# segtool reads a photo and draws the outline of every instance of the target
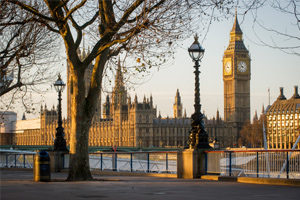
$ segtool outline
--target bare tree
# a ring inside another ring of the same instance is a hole
[[[265,0],[256,5],[256,9],[251,9],[250,12],[253,17],[253,30],[258,40],[261,45],[280,50],[288,54],[292,54],[298,56],[300,56],[300,4],[299,0],[288,0],[284,1],[276,0]],[[265,23],[262,17],[259,16],[263,13],[260,12],[264,7],[275,14],[277,13],[284,17],[288,18],[291,21],[286,21],[286,24],[276,24],[276,20],[274,20],[274,24],[270,25]],[[267,37],[263,37],[262,35],[257,33],[258,31],[267,33]],[[278,27],[271,27],[275,24]],[[288,24],[288,28],[284,27]],[[245,14],[248,12],[246,9]],[[250,5],[246,5],[246,7]]]
[[[244,125],[240,133],[240,138],[239,136],[238,142],[239,146],[245,146],[251,148],[261,148],[263,145],[263,127],[262,122],[263,124],[263,119],[261,118],[258,120],[254,120],[252,123],[248,122]]]
[[[57,36],[55,35],[44,26],[36,22],[32,15],[22,10],[20,10],[18,6],[2,0],[0,3],[1,10],[0,15],[0,34],[1,38],[0,47],[0,97],[1,95],[0,106],[0,110],[7,110],[12,109],[15,102],[20,100],[20,102],[28,112],[34,110],[32,99],[30,95],[34,92],[38,92],[41,90],[38,86],[53,80],[55,72],[51,68],[49,64],[54,62],[57,58],[55,49],[57,49]]]

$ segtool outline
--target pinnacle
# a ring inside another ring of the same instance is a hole
[[[239,24],[237,16],[237,10],[235,13],[235,19],[231,32],[236,33],[242,33],[242,31]]]

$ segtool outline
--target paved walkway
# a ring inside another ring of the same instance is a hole
[[[81,199],[126,200],[130,199],[135,200],[161,199],[166,200],[185,200],[200,199],[239,200],[243,199],[248,200],[295,200],[300,198],[300,187],[292,186],[278,186],[266,185],[248,184],[232,182],[218,182],[206,180],[190,180],[152,177],[107,176],[93,176],[99,180],[84,182],[65,182],[66,174],[62,173],[55,173],[51,174],[53,182],[34,182],[33,179],[32,171],[22,171],[0,170],[1,187],[0,200],[18,199],[27,200],[56,200],[63,199],[70,200]]]

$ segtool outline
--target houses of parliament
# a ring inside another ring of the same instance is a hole
[[[104,104],[98,106],[97,110],[90,129],[89,140],[89,146],[111,146],[134,147],[181,147],[186,146],[191,126],[191,120],[184,111],[179,90],[176,91],[173,108],[174,116],[171,118],[164,118],[157,113],[157,109],[154,105],[152,96],[138,100],[137,96],[131,98],[128,94],[124,83],[122,69],[120,62],[119,62],[115,80],[115,84],[111,95],[106,96]],[[214,119],[209,119],[205,118],[205,126],[211,142],[212,141],[217,142],[220,147],[232,147],[237,146],[237,142],[240,130],[245,122],[250,120],[250,85],[251,69],[249,53],[243,42],[243,34],[238,22],[237,16],[235,16],[234,24],[230,33],[230,41],[228,46],[224,53],[222,66],[224,90],[224,119],[221,118],[218,110]],[[55,108],[49,109],[42,105],[40,113],[40,127],[35,129],[25,129],[14,134],[14,145],[53,145],[57,123],[57,113]],[[70,74],[67,68],[67,109],[68,115],[67,119],[63,120],[63,125],[65,133],[65,138],[68,144],[70,140],[70,116],[72,85]],[[85,79],[88,84],[93,66],[91,65]],[[79,53],[83,58],[85,54],[84,51]]]

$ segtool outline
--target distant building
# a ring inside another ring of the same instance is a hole
[[[0,111],[0,133],[12,133],[14,132],[17,120],[17,113],[10,111]]]
[[[14,134],[16,127],[17,117],[17,113],[10,111],[0,111],[0,145],[7,145],[7,144],[11,145],[13,142]]]
[[[298,93],[298,86],[295,86],[294,90],[294,94],[289,100],[285,97],[283,92],[283,88],[280,88],[280,94],[275,102],[270,106],[266,109],[267,129],[267,137],[268,147],[271,149],[291,149],[295,143],[300,134],[300,97]],[[297,149],[300,149],[300,145],[298,142]]]
[[[152,95],[148,98],[144,97],[142,102],[139,102],[137,96],[131,102],[131,97],[128,95],[123,81],[123,77],[120,64],[119,62],[115,83],[111,97],[107,96],[103,108],[103,113],[102,118],[94,118],[90,130],[89,146],[112,146],[135,147],[183,147],[186,143],[189,134],[190,126],[190,119],[179,114],[178,109],[182,109],[182,105],[180,102],[180,95],[178,89],[175,99],[175,104],[181,106],[180,108],[175,108],[174,111],[178,117],[172,118],[163,118],[157,115],[157,109],[153,105]],[[17,123],[21,125],[28,121],[27,125],[37,126],[33,129],[28,126],[27,130],[19,129],[15,135],[15,145],[52,145],[55,137],[55,131],[57,124],[57,113],[54,107],[50,110],[46,107],[41,107],[40,120],[29,122],[30,120],[21,121]],[[63,119],[63,126],[65,130],[65,137],[68,145],[70,138],[70,119]]]

